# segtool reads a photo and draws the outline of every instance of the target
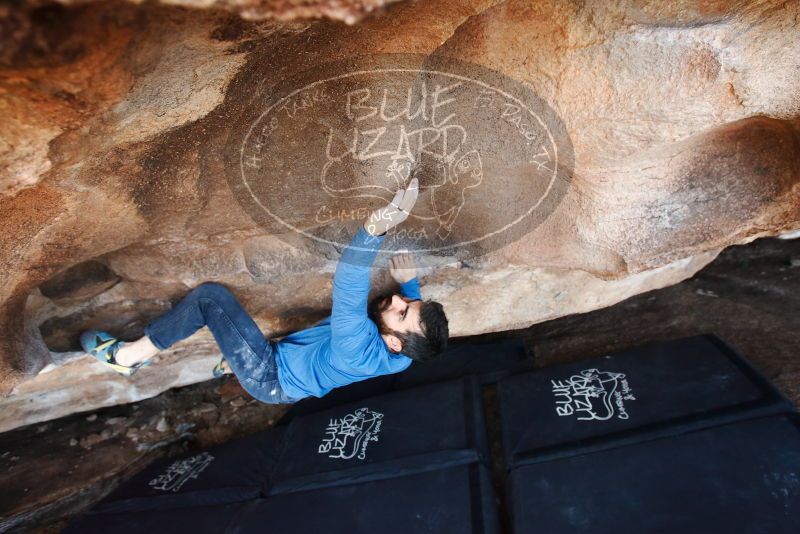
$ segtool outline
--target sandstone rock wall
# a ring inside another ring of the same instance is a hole
[[[539,225],[515,241],[479,257],[440,262],[425,271],[423,294],[441,301],[451,318],[451,334],[464,335],[520,327],[560,316],[592,310],[693,275],[725,247],[800,228],[800,5],[775,1],[727,2],[656,1],[566,2],[428,0],[397,3],[353,26],[334,22],[251,22],[218,10],[188,10],[169,6],[96,3],[67,8],[17,6],[5,12],[0,59],[0,294],[0,385],[4,395],[0,429],[153,395],[166,388],[202,380],[218,355],[202,332],[163,354],[161,365],[141,371],[131,384],[77,353],[77,336],[84,327],[101,327],[134,338],[148,321],[202,280],[227,283],[267,332],[277,335],[309,324],[327,313],[336,254],[313,254],[286,244],[280,225],[255,222],[239,204],[226,176],[226,144],[244,112],[267,97],[272,86],[315,65],[361,55],[404,53],[430,58],[453,58],[485,67],[517,81],[548,104],[562,121],[574,155],[563,198]],[[284,191],[287,205],[304,203],[304,192],[267,168],[265,176]],[[463,225],[477,229],[492,222],[465,212]],[[376,283],[387,285],[386,272],[376,272]]]
[[[299,19],[328,19],[353,24],[369,14],[377,11],[384,6],[398,0],[158,0],[162,5],[177,6],[193,9],[218,9],[236,13],[244,20],[268,20],[293,21]],[[28,6],[46,5],[56,2],[61,5],[76,6],[97,2],[98,0],[43,0],[24,0]],[[140,4],[143,0],[117,0]]]

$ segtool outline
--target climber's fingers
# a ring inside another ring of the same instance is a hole
[[[399,209],[405,214],[409,214],[417,200],[419,191],[419,180],[415,177],[410,181],[408,186],[404,192],[402,199],[399,205]]]

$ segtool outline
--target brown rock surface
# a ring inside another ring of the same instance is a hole
[[[325,18],[353,24],[374,11],[399,0],[158,0],[161,4],[194,9],[215,9],[226,10],[237,14],[246,20],[264,20],[269,19],[288,21]],[[25,0],[28,6],[39,6],[54,3],[69,6],[77,6],[102,1],[100,0]],[[141,4],[144,0],[125,0],[134,4]]]
[[[250,400],[233,377],[170,390],[145,401],[102,409],[90,414],[79,414],[0,433],[0,518],[0,531],[60,532],[67,519],[95,503],[127,476],[142,468],[153,456],[200,449],[271,426],[285,408]],[[800,400],[800,361],[797,356],[800,321],[800,242],[767,238],[746,245],[726,248],[713,262],[690,279],[670,287],[636,296],[608,308],[547,321],[525,329],[459,338],[453,346],[481,344],[512,337],[523,339],[536,368],[601,356],[642,344],[713,332],[740,351],[796,405]],[[483,386],[490,443],[499,452],[501,431],[491,401],[497,397],[494,385]],[[164,433],[156,429],[163,419],[169,426]],[[505,470],[496,454],[495,472]],[[502,483],[497,496],[503,509]]]
[[[229,285],[267,333],[278,335],[314,322],[329,309],[331,275],[339,252],[291,247],[282,224],[251,217],[231,180],[233,144],[273,97],[272,88],[323,63],[361,56],[378,63],[389,54],[479,65],[540,98],[553,121],[558,146],[574,156],[556,180],[562,194],[529,231],[482,254],[436,261],[425,273],[423,293],[444,303],[455,336],[514,328],[607,306],[638,293],[670,285],[694,274],[727,246],[800,228],[800,5],[780,2],[609,2],[586,5],[558,2],[433,1],[397,3],[351,27],[327,20],[312,23],[250,22],[220,11],[189,10],[152,4],[92,3],[75,7],[4,7],[0,41],[0,220],[0,376],[2,429],[153,395],[168,388],[205,379],[217,355],[209,335],[201,332],[164,353],[158,368],[144,369],[130,384],[77,353],[80,330],[97,326],[132,339],[148,321],[201,281],[214,280]],[[529,199],[523,188],[532,160],[499,168],[490,148],[483,152],[483,182],[496,184],[465,201],[451,239],[462,238],[469,231],[489,232],[494,222]],[[297,129],[283,147],[298,160],[273,160],[259,175],[281,203],[297,211],[302,228],[333,232],[337,225],[316,222],[302,174],[290,175],[292,165],[309,165],[302,148],[317,139],[313,131]],[[512,146],[499,128],[514,124],[509,118],[486,129],[466,121],[471,136]],[[311,110],[306,116],[325,129],[334,118]],[[332,205],[340,215],[354,204],[341,198]],[[377,95],[387,79],[375,79],[368,85]],[[345,173],[336,179],[355,182],[359,175]],[[342,96],[332,92],[320,107]],[[364,3],[307,5],[369,6]]]

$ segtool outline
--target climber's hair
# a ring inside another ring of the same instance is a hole
[[[423,362],[432,360],[447,348],[449,333],[448,320],[440,303],[428,300],[422,303],[420,310],[420,323],[422,334],[414,332],[396,332],[385,325],[381,314],[375,314],[371,317],[376,323],[381,334],[394,335],[401,341],[402,346],[401,353],[416,361]]]

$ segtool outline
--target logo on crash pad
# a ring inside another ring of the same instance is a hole
[[[573,161],[572,146],[560,117],[528,86],[488,68],[448,58],[400,54],[380,54],[320,65],[270,86],[265,98],[255,99],[232,128],[226,150],[228,179],[238,201],[255,221],[302,248],[326,252],[347,245],[356,229],[374,210],[389,203],[397,189],[406,187],[412,176],[420,179],[420,195],[409,218],[385,237],[382,254],[404,248],[451,261],[481,255],[522,237],[543,222],[561,201],[571,178]]]
[[[184,459],[176,461],[170,465],[165,473],[151,480],[148,484],[157,490],[176,492],[185,484],[190,480],[197,478],[201,472],[207,468],[214,459],[212,455],[204,451],[203,453]]]
[[[365,408],[361,408],[338,419],[331,419],[325,430],[325,436],[318,448],[318,452],[333,459],[349,460],[355,458],[365,460],[369,443],[378,441],[382,423],[383,414]]]
[[[556,413],[562,417],[573,416],[582,421],[606,421],[614,418],[623,419],[629,419],[629,414],[624,403],[636,400],[631,390],[625,374],[620,373],[601,371],[593,368],[584,370],[566,380],[551,380],[552,390],[555,397],[555,403]]]

